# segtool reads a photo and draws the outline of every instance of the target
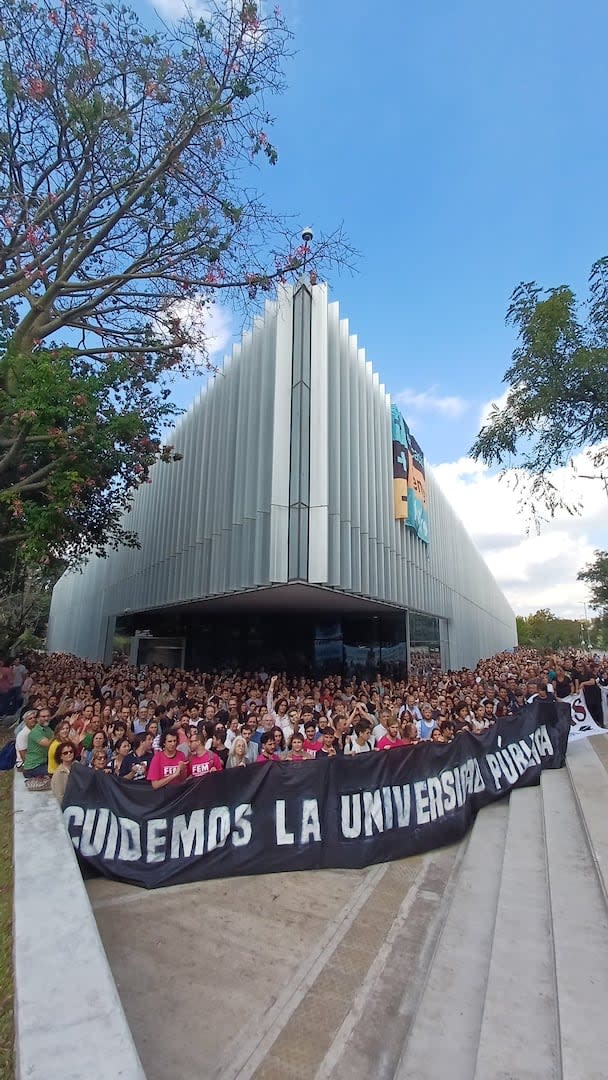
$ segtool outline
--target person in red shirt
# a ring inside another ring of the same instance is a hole
[[[188,762],[188,775],[194,778],[199,778],[214,772],[220,772],[223,768],[223,764],[218,755],[211,750],[206,750],[204,742],[197,728],[190,730],[189,748],[190,746],[190,756]]]
[[[314,755],[317,751],[321,749],[321,741],[316,734],[316,726],[314,722],[310,721],[305,723],[304,732],[305,730],[305,736],[303,744],[303,749]]]
[[[269,761],[280,761],[279,755],[275,753],[275,740],[273,731],[267,731],[261,736],[260,743],[260,753],[256,759],[256,763],[263,763]]]
[[[164,787],[170,784],[180,783],[186,778],[188,771],[188,764],[183,754],[177,749],[178,741],[178,732],[172,728],[164,732],[160,740],[160,749],[154,756],[148,769],[147,778],[155,789]]]
[[[408,722],[403,725],[402,731],[403,735],[403,745],[416,745],[419,741],[417,733],[417,728],[415,722]],[[434,729],[431,733],[431,740],[435,731],[440,729]]]
[[[399,723],[393,718],[388,724],[387,730],[387,734],[380,739],[376,746],[376,750],[386,750],[400,746],[411,745],[411,743],[400,737]]]
[[[284,759],[290,761],[310,760],[312,756],[304,747],[304,740],[302,734],[299,732],[294,732],[290,741],[290,747]]]

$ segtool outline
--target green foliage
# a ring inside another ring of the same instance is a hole
[[[602,622],[608,622],[608,552],[597,550],[594,553],[594,560],[580,571],[576,578],[587,583],[590,589],[590,607],[599,612]]]
[[[12,567],[0,572],[0,654],[16,653],[20,650],[39,648],[44,640],[53,586],[59,575],[59,567],[52,571],[45,568],[30,568],[13,555]]]
[[[505,405],[501,409],[495,406],[472,447],[471,454],[487,463],[517,468],[526,480],[530,500],[544,503],[552,511],[565,504],[549,473],[557,467],[567,465],[575,453],[590,447],[589,458],[592,471],[599,476],[607,457],[608,416],[608,260],[602,259],[594,265],[590,277],[590,299],[580,306],[571,288],[563,286],[543,292],[535,283],[520,284],[512,295],[507,320],[517,329],[518,343],[503,381],[509,388]]]
[[[103,553],[106,546],[135,542],[135,537],[122,526],[121,517],[135,488],[149,479],[149,468],[160,456],[170,460],[173,448],[160,446],[160,430],[176,411],[165,399],[150,392],[155,369],[131,364],[118,356],[97,367],[65,348],[50,351],[40,347],[27,358],[6,354],[0,373],[0,547],[18,545],[21,558],[32,564],[49,564],[54,558],[73,563],[90,549]]]
[[[540,609],[535,613],[528,616],[517,616],[518,645],[536,649],[542,652],[564,648],[575,648],[580,647],[582,639],[582,630],[580,621],[559,618],[547,609]]]
[[[207,365],[204,323],[218,290],[231,289],[247,302],[302,266],[302,250],[290,239],[288,226],[268,210],[244,179],[258,153],[274,163],[277,152],[268,139],[265,98],[281,91],[289,38],[278,8],[270,15],[248,0],[210,0],[203,21],[188,17],[152,34],[126,5],[83,0],[5,0],[0,38],[0,552],[18,547],[21,560],[76,560],[90,550],[102,553],[108,545],[137,542],[119,521],[135,488],[145,481],[155,458],[172,459],[171,448],[160,447],[160,434],[170,417],[166,373]],[[307,266],[342,259],[346,250],[338,233],[305,250]]]

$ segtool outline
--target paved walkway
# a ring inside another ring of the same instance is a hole
[[[89,897],[148,1080],[388,1080],[435,1080],[448,1074],[452,1080],[605,1080],[608,1040],[604,1033],[608,991],[608,735],[571,744],[565,770],[543,772],[540,787],[521,789],[480,812],[469,835],[457,846],[360,871],[321,871],[230,879],[148,892],[98,879],[88,882]]]
[[[148,1080],[220,1080],[310,1080],[315,1076],[343,1076],[349,1079],[392,1076],[402,1048],[404,1021],[413,1008],[438,929],[443,897],[461,849],[454,847],[430,854],[366,869],[287,873],[186,885],[149,892],[98,878],[86,884],[96,919]]]

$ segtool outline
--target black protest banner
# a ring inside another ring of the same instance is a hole
[[[153,791],[148,785],[124,782],[78,765],[72,767],[63,806],[64,820],[80,860],[105,876],[150,888],[221,877],[331,867],[361,867],[425,851],[462,839],[479,809],[518,787],[538,783],[542,769],[564,766],[570,722],[570,707],[537,700],[515,717],[499,721],[480,736],[462,733],[449,745],[426,742],[419,745],[326,760],[256,764]]]

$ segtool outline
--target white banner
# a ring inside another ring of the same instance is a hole
[[[571,727],[569,737],[569,742],[594,735],[608,733],[606,729],[597,725],[593,719],[587,708],[582,694],[574,694],[560,699],[571,705]],[[602,688],[602,704],[605,711],[608,698],[604,698],[604,689],[608,688]],[[603,715],[606,716],[606,710]]]

